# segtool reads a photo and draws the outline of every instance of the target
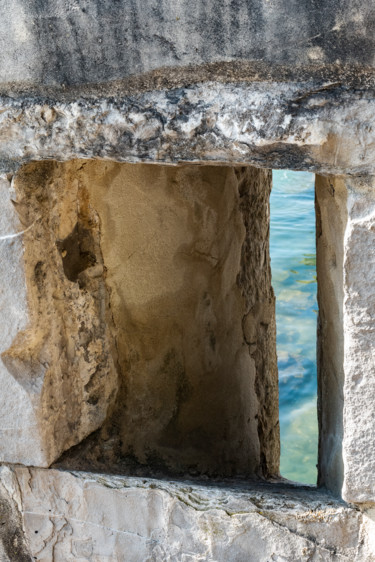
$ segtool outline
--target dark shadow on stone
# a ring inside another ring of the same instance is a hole
[[[66,276],[70,281],[75,282],[78,280],[79,274],[95,264],[96,262],[96,257],[92,250],[94,246],[94,243],[91,232],[83,227],[80,223],[77,223],[71,233],[63,240],[57,241],[56,245],[61,253],[63,264],[64,272]]]

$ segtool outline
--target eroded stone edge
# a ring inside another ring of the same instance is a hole
[[[163,560],[168,555],[180,556],[188,553],[193,561],[201,559],[224,561],[246,554],[251,561],[274,555],[306,561],[317,555],[321,560],[374,560],[373,532],[375,527],[371,512],[362,512],[320,491],[297,488],[255,484],[206,485],[190,482],[165,481],[141,478],[108,476],[97,474],[19,467],[2,467],[1,478],[7,480],[8,492],[16,498],[22,511],[24,529],[33,556],[38,556],[42,560],[67,561],[80,559],[78,555],[104,557],[108,547],[113,560],[122,560],[119,553],[126,547],[129,560]]]
[[[302,83],[284,83],[254,82],[242,84],[211,82],[167,90],[156,90],[137,94],[93,99],[83,98],[70,102],[38,97],[0,97],[0,169],[8,171],[30,160],[89,158],[107,159],[122,162],[147,162],[176,164],[180,162],[246,164],[270,168],[304,169],[325,174],[365,174],[374,172],[375,150],[373,139],[375,104],[373,90],[366,88],[350,88],[338,82],[312,82]]]

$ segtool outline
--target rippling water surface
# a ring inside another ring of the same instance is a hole
[[[273,188],[271,198],[271,251],[272,281],[276,296],[277,338],[280,402],[281,454],[281,473],[284,477],[304,483],[316,483],[317,473],[316,469],[318,436],[317,418],[316,333],[317,307],[316,288],[315,220],[314,203],[314,174],[303,172],[273,171]]]

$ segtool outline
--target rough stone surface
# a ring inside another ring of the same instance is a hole
[[[117,388],[117,375],[114,364],[109,333],[111,322],[104,282],[102,278],[103,268],[99,245],[98,219],[89,206],[86,194],[81,190],[78,194],[77,183],[61,176],[53,176],[53,162],[35,166],[31,164],[22,170],[12,184],[2,183],[2,224],[4,231],[1,249],[10,269],[3,269],[2,297],[4,304],[1,310],[3,331],[1,361],[2,386],[0,416],[0,457],[2,461],[47,466],[65,450],[80,441],[102,424]],[[7,234],[21,232],[24,250],[20,244],[21,236],[6,238]],[[69,191],[64,189],[69,183]]]
[[[190,484],[2,466],[0,478],[0,558],[5,561],[69,561],[268,561],[322,560],[375,561],[374,344],[375,143],[374,1],[198,0],[141,0],[1,0],[0,29],[0,172],[0,258],[0,382],[0,460],[47,466],[66,450],[62,465],[128,471],[130,461],[165,473],[168,469],[205,472],[275,474],[278,468],[277,396],[274,345],[274,303],[270,282],[267,221],[270,174],[250,167],[311,170],[321,175],[317,180],[317,260],[319,292],[319,481],[347,500],[372,507],[362,513],[319,492],[267,486]],[[250,169],[182,167],[133,167],[110,163],[74,162],[64,165],[44,160],[66,161],[79,158],[124,162],[242,164]]]
[[[79,97],[74,101],[59,101],[48,98],[23,97],[17,98],[2,96],[0,118],[0,167],[7,172],[21,163],[32,160],[86,158],[108,159],[123,162],[145,162],[176,163],[184,161],[248,164],[269,168],[305,169],[325,174],[353,174],[374,173],[375,147],[373,140],[374,120],[374,87],[361,86],[354,89],[337,80],[319,81],[308,80],[302,83],[280,83],[256,82],[245,84],[223,84],[215,82],[186,87],[126,95],[117,92],[116,98]]]
[[[30,562],[34,559],[30,555],[28,542],[24,532],[21,516],[19,509],[21,506],[19,502],[16,498],[18,485],[12,472],[4,467],[0,467],[0,560],[3,562]]]
[[[317,237],[320,334],[320,458],[321,482],[340,493],[345,500],[358,503],[375,502],[374,419],[375,415],[373,369],[375,356],[374,343],[374,309],[375,293],[373,287],[375,268],[374,252],[375,208],[374,184],[372,178],[318,178],[317,185],[318,218]]]
[[[14,195],[9,178],[2,176],[0,180],[0,255],[1,263],[6,265],[0,268],[0,307],[2,318],[0,325],[0,349],[1,353],[5,352],[11,345],[18,332],[26,328],[29,321],[29,313],[27,305],[27,293],[23,254],[22,238],[17,233],[22,232],[24,227],[20,222],[18,215],[12,202]],[[4,363],[0,360],[0,383],[1,387],[0,406],[0,444],[8,453],[8,458],[13,460],[22,459],[29,442],[37,443],[37,451],[41,450],[40,441],[35,435],[37,424],[32,405],[32,398],[25,389],[18,385],[6,368]],[[41,462],[43,455],[34,458],[36,462]]]
[[[177,3],[172,0],[165,0],[156,4],[151,0],[55,0],[47,2],[40,0],[2,0],[0,32],[1,55],[0,60],[0,83],[32,86],[35,90],[51,84],[63,85],[107,82],[158,69],[227,61],[258,61],[290,66],[296,76],[301,68],[317,66],[320,72],[328,65],[342,66],[353,65],[370,68],[374,66],[374,41],[373,30],[375,11],[373,2],[363,2],[359,0],[333,0],[329,3],[319,0],[313,3],[308,0],[280,0],[273,2],[262,0],[182,0]]]
[[[337,493],[341,494],[344,475],[342,452],[343,426],[344,388],[345,371],[344,366],[344,326],[343,322],[344,306],[344,255],[345,231],[347,224],[347,190],[343,179],[316,176],[316,223],[318,302],[319,308],[318,331],[318,407],[319,429],[319,474],[318,481]]]
[[[22,514],[24,531],[32,556],[40,562],[105,562],[174,561],[259,562],[332,561],[369,562],[374,560],[373,540],[374,524],[371,513],[363,513],[321,492],[284,486],[274,487],[246,483],[218,484],[215,488],[208,484],[131,478],[17,467],[12,469],[3,467],[1,477],[8,480],[8,489]]]
[[[375,257],[374,253],[375,235],[375,194],[373,178],[363,178],[358,180],[346,179],[348,220],[345,235],[344,266],[344,365],[345,373],[344,396],[344,430],[343,447],[344,479],[342,496],[349,502],[375,502],[375,458],[374,454],[375,384],[373,373],[375,354],[375,337],[374,314],[375,292],[373,280],[375,275]]]
[[[114,470],[116,466],[136,462],[148,468],[221,475],[243,474],[276,475],[279,469],[278,393],[275,332],[275,305],[271,282],[269,250],[269,195],[271,187],[271,173],[264,170],[245,168],[187,166],[173,167],[74,161],[66,164],[56,164],[56,177],[73,178],[79,192],[87,193],[92,207],[100,218],[100,240],[113,320],[119,370],[121,377],[116,405],[102,432],[63,460],[65,466],[99,466],[101,470]]]

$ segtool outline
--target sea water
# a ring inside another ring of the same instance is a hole
[[[277,346],[279,375],[281,447],[281,474],[286,478],[304,483],[316,484],[317,475],[317,454],[318,440],[317,407],[316,342],[316,324],[317,320],[315,230],[314,193],[314,174],[303,172],[273,171],[273,188],[271,198],[271,230],[270,241],[272,276],[272,282],[276,297]]]

